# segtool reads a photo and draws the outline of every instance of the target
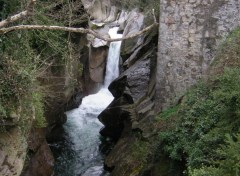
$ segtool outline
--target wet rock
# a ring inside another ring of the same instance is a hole
[[[104,46],[106,47],[91,48],[90,53],[89,64],[90,78],[95,82],[99,83],[103,83],[104,81],[105,69],[106,65],[106,61],[108,53],[108,47]]]
[[[81,62],[83,65],[83,71],[82,76],[83,82],[82,80],[83,86],[83,95],[85,96],[90,94],[97,93],[97,92],[99,89],[99,87],[100,83],[97,83],[93,81],[90,77],[90,68],[89,64],[90,60],[90,47],[85,46],[82,52],[81,61]]]
[[[131,67],[119,76],[119,78],[114,81],[110,84],[109,89],[112,93],[115,98],[113,102],[98,116],[99,120],[104,124],[104,128],[99,132],[104,136],[110,137],[116,140],[123,134],[123,130],[126,134],[127,133],[132,130],[132,123],[137,119],[136,110],[136,105],[138,101],[146,96],[148,91],[150,76],[150,65],[151,59],[147,58],[143,58],[138,61]],[[149,106],[150,110],[153,106]]]
[[[81,92],[77,90],[75,94],[73,94],[69,101],[66,103],[65,107],[65,111],[68,111],[73,109],[78,108],[82,101],[82,99],[84,96],[83,92]]]
[[[46,131],[46,139],[48,143],[51,143],[63,140],[63,136],[65,132],[63,127],[62,124],[56,125],[58,124],[54,124],[54,125],[48,127]],[[67,120],[67,117],[66,118]]]
[[[128,112],[125,111],[118,107],[125,104],[129,104],[129,102],[123,97],[118,98],[120,99],[116,99],[98,116],[99,120],[103,123],[105,127],[102,130],[101,128],[100,134],[103,136],[110,137],[116,140],[121,136],[124,125],[124,121],[126,121],[129,115],[128,116]]]
[[[45,129],[32,129],[31,132],[30,136],[28,140],[29,148],[31,154],[31,158],[26,168],[26,169],[22,175],[23,176],[50,176],[53,174],[54,160],[52,153],[46,141],[45,136]]]

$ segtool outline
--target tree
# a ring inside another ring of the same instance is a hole
[[[36,29],[41,30],[58,30],[70,32],[81,33],[90,34],[97,38],[110,42],[122,40],[125,40],[133,38],[143,34],[148,31],[149,31],[158,25],[156,18],[155,19],[154,8],[152,12],[154,20],[154,23],[151,25],[138,32],[131,35],[116,39],[107,38],[100,35],[96,32],[94,30],[82,28],[77,28],[60,26],[56,26],[38,25],[17,25],[9,27],[5,27],[12,23],[22,19],[28,16],[30,16],[34,14],[34,7],[37,1],[38,0],[31,0],[28,6],[25,11],[19,13],[8,18],[0,22],[0,34],[5,34],[12,31],[21,30],[32,30]]]

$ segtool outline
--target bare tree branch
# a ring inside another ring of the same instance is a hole
[[[89,29],[81,28],[77,28],[60,26],[56,26],[36,25],[19,25],[8,27],[4,27],[6,26],[10,23],[12,23],[25,17],[33,14],[34,5],[35,5],[37,0],[31,0],[28,6],[26,11],[24,11],[12,16],[7,19],[0,22],[0,36],[2,33],[2,35],[7,33],[11,31],[24,30],[56,30],[69,32],[78,33],[90,34],[99,39],[110,42],[124,40],[133,38],[143,34],[149,31],[153,28],[158,25],[154,12],[154,8],[152,11],[153,16],[154,20],[154,23],[151,25],[138,32],[131,35],[126,36],[121,38],[112,39],[108,37],[104,37],[99,34],[93,30]]]
[[[6,28],[0,28],[0,34],[5,34],[11,31],[22,30],[56,30],[69,32],[78,33],[90,34],[99,39],[110,42],[124,40],[133,38],[143,34],[152,29],[159,24],[157,23],[156,22],[151,25],[138,32],[131,35],[120,38],[114,39],[112,39],[108,37],[107,38],[102,36],[94,31],[90,29],[80,28],[67,27],[57,26],[36,25],[22,25],[14,26]]]
[[[156,10],[152,9],[152,13],[154,21],[154,23],[158,23],[157,22],[155,14],[155,11]]]
[[[7,19],[0,22],[0,28],[2,28],[8,25],[9,24],[21,19],[30,15],[32,15],[33,10],[35,3],[36,5],[36,0],[31,0],[27,8],[28,9],[24,11],[12,16]]]

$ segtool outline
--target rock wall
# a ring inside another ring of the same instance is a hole
[[[160,16],[159,41],[158,52],[156,96],[156,111],[158,112],[166,108],[177,101],[189,87],[195,84],[199,79],[203,78],[216,53],[217,48],[225,38],[225,36],[235,28],[240,25],[240,0],[160,0],[161,4]]]

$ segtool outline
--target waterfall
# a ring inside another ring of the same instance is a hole
[[[107,61],[106,73],[105,77],[104,86],[106,89],[110,84],[111,82],[119,76],[119,61],[120,53],[121,41],[117,41],[115,42],[111,42],[110,44],[108,56]],[[109,30],[109,34],[111,38],[121,38],[122,36],[122,34],[117,34],[118,27],[115,27]]]
[[[119,76],[119,59],[121,42],[112,42],[110,45],[107,61],[106,71],[104,84],[98,93],[91,95],[87,96],[83,98],[82,103],[78,108],[73,110],[66,113],[68,118],[67,122],[64,126],[66,132],[67,132],[69,142],[68,140],[64,145],[64,150],[61,155],[57,158],[56,169],[56,174],[63,176],[79,176],[77,175],[86,176],[103,176],[107,175],[103,168],[103,157],[99,149],[100,141],[99,136],[99,132],[103,125],[98,121],[97,116],[110,104],[113,99],[112,95],[107,88],[112,81]],[[118,38],[123,36],[117,33],[118,28],[115,27],[109,30],[109,34],[111,38]]]

